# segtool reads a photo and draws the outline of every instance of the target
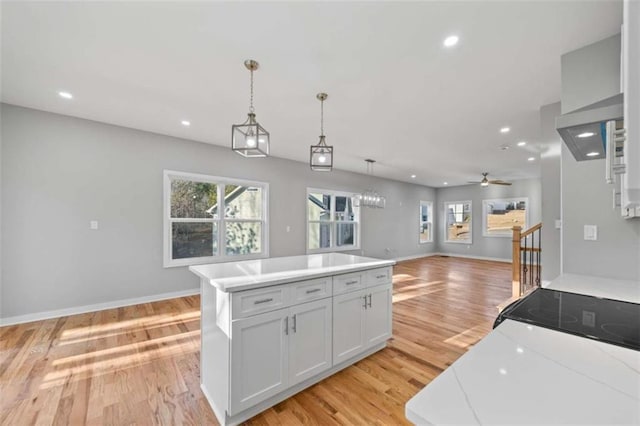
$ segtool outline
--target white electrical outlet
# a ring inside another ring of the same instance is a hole
[[[93,220],[91,221],[90,222],[90,229],[93,230],[98,230],[98,221],[94,220]]]
[[[584,240],[592,241],[596,241],[598,238],[597,225],[584,225]]]
[[[555,221],[555,229],[561,229],[562,227],[562,221],[558,219],[556,220]]]
[[[286,227],[286,232],[289,233],[291,229],[291,228],[288,224]]]

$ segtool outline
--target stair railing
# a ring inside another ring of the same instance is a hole
[[[541,283],[541,233],[542,223],[540,223],[523,232],[521,226],[514,226],[512,229],[513,233],[512,244],[512,297],[517,298],[535,288],[540,287]]]

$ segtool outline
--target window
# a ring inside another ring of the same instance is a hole
[[[455,202],[445,202],[446,231],[445,238],[445,242],[450,242],[472,244],[472,206],[471,201],[457,201]]]
[[[164,266],[168,267],[220,262],[241,259],[262,258],[268,256],[268,236],[267,217],[268,183],[254,182],[164,170]]]
[[[433,241],[432,229],[433,227],[432,202],[426,201],[420,201],[419,222],[419,243],[421,244],[431,242]]]
[[[334,191],[311,189],[307,189],[307,251],[311,253],[316,252],[351,250],[360,249],[360,232],[359,219],[360,209],[353,206],[352,199],[354,194]]]
[[[527,228],[528,220],[528,198],[512,198],[508,199],[501,199],[483,200],[483,236],[492,237],[512,237],[512,226],[521,226],[523,230]]]

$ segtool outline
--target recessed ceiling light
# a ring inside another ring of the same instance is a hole
[[[592,157],[600,155],[599,152],[590,152],[586,154],[587,156]]]
[[[527,160],[530,162],[535,161],[535,157],[529,157]]]
[[[510,130],[510,128],[508,127],[504,127],[500,129],[500,132],[504,134],[504,133],[508,133]]]
[[[414,175],[413,173],[411,176],[412,179],[415,179],[416,177],[415,173]]]
[[[451,47],[455,46],[458,42],[459,41],[459,37],[455,35],[450,35],[452,36],[449,36],[444,40],[443,45],[446,47]]]
[[[181,123],[182,125],[187,127],[191,125],[190,121],[186,120],[182,120]]]
[[[444,185],[448,185],[448,182],[443,182]]]
[[[521,147],[526,145],[528,143],[525,141],[521,141],[516,144]]]
[[[577,137],[580,138],[586,138],[591,137],[595,135],[595,133],[591,132],[583,132],[585,133],[578,134]]]
[[[58,93],[60,97],[64,98],[65,99],[72,99],[73,97],[74,96],[70,93],[65,91],[59,91]]]

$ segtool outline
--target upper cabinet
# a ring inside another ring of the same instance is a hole
[[[626,139],[624,145],[624,154],[625,172],[622,176],[621,187],[621,208],[623,217],[636,217],[640,215],[640,0],[624,0],[623,13],[622,44],[622,88],[624,95],[624,126],[626,130]]]

